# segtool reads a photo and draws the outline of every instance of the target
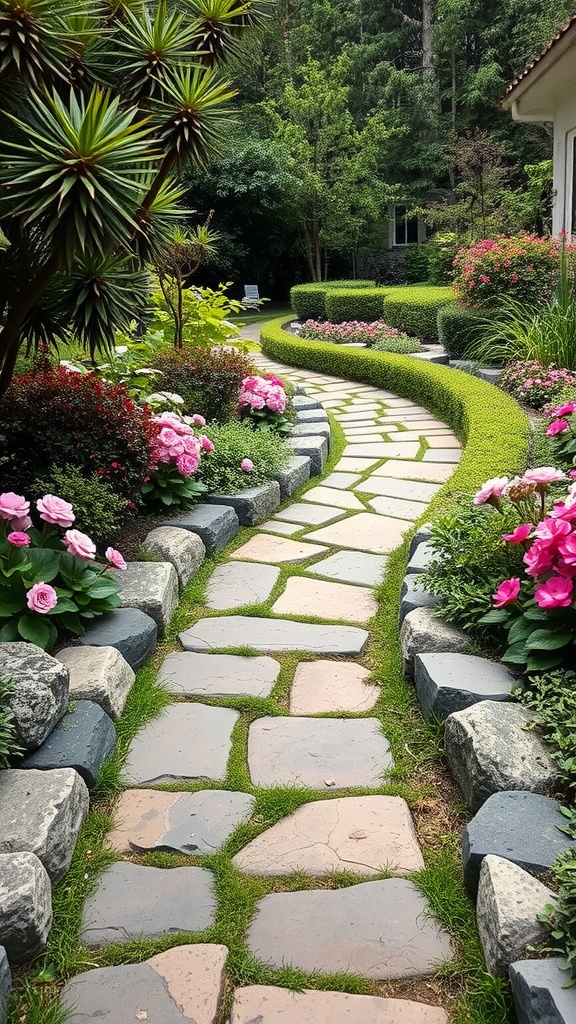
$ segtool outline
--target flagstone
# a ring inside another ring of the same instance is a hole
[[[286,536],[290,536],[302,529],[302,524],[297,524],[280,521],[270,520],[260,525],[259,530]]]
[[[200,867],[184,867],[167,869],[143,866],[129,862],[117,862],[105,869],[94,892],[86,900],[83,911],[80,942],[91,949],[114,943],[123,943],[143,936],[153,938],[177,932],[200,932],[209,928],[214,922],[216,910],[212,872]]]
[[[385,557],[361,551],[347,550],[342,550],[312,565],[305,570],[309,574],[328,577],[339,581],[371,587],[376,587],[381,583],[387,560]]]
[[[337,620],[348,622],[365,623],[378,611],[378,605],[372,591],[367,588],[339,583],[299,577],[292,577],[287,581],[285,590],[272,606],[272,612],[279,615],[312,616],[330,621]]]
[[[295,564],[307,561],[311,557],[324,553],[328,549],[319,545],[259,533],[251,537],[249,541],[234,551],[234,558],[251,560],[268,564]],[[339,514],[342,510],[337,510]]]
[[[364,506],[355,495],[337,489],[322,485],[314,487],[306,493],[303,497],[305,501],[315,502],[323,505],[334,506],[344,509],[364,511]],[[291,511],[287,508],[286,512]]]
[[[250,657],[226,654],[219,655],[177,651],[167,656],[160,669],[158,680],[169,692],[185,696],[202,696],[217,697],[240,696],[265,697],[269,696],[278,677],[281,667],[278,662],[267,656]]]
[[[251,604],[258,604],[266,601],[272,592],[280,574],[280,568],[265,564],[252,565],[246,562],[229,561],[215,568],[206,586],[205,597],[206,607],[216,610],[224,610]]]
[[[114,808],[115,827],[107,838],[108,844],[121,854],[139,853],[154,850],[162,850],[191,855],[213,853],[220,848],[238,825],[251,817],[255,806],[255,798],[245,793],[222,790],[205,790],[194,793],[131,789],[122,793]]]
[[[400,396],[398,397],[391,395],[384,403],[386,407],[408,409],[415,411],[421,411],[428,412],[423,407],[411,401]]]
[[[239,713],[229,708],[211,707],[198,703],[190,704],[179,703],[170,705],[155,719],[138,732],[132,743],[124,768],[124,775],[127,782],[133,785],[146,785],[184,779],[192,780],[205,778],[217,781],[225,778],[227,761],[231,746],[231,734]]]
[[[377,465],[379,460],[377,459],[365,457],[342,457],[334,468],[335,471],[352,472],[363,472]]]
[[[295,502],[286,508],[275,514],[275,518],[282,520],[293,521],[306,525],[317,525],[331,522],[345,514],[342,507],[331,506],[330,504],[309,504],[305,501],[299,502]],[[336,493],[340,496],[340,492]]]
[[[306,990],[299,992],[272,986],[249,986],[236,989],[231,1014],[231,1024],[277,1024],[281,1020],[283,1024],[434,1024],[448,1024],[448,1016],[442,1007],[406,1000],[326,991]]]
[[[323,889],[269,894],[258,902],[256,915],[248,930],[248,947],[253,956],[274,967],[291,966],[310,972],[359,974],[367,978],[378,980],[423,977],[434,973],[440,964],[451,959],[453,954],[450,937],[432,918],[428,903],[412,883],[404,879],[393,878],[379,881],[370,881],[342,889],[330,890]]]
[[[290,714],[295,715],[311,715],[337,711],[359,713],[371,709],[379,698],[381,690],[378,684],[364,682],[371,675],[370,671],[357,663],[317,659],[309,662],[302,662],[297,666],[290,694]]]
[[[458,463],[461,458],[461,452],[460,448],[453,448],[447,447],[437,449],[431,448],[426,451],[423,457],[423,461],[429,463]]]
[[[237,615],[202,619],[189,629],[179,635],[184,650],[205,651],[230,647],[247,646],[264,652],[309,651],[319,654],[349,655],[354,656],[361,653],[368,638],[367,631],[354,626],[304,623],[284,619],[264,618]]]
[[[433,449],[452,448],[462,448],[462,444],[454,434],[449,433],[445,434],[432,435],[428,439],[429,447]]]
[[[374,472],[376,476],[392,476],[398,478],[406,478],[419,479],[430,482],[446,482],[454,472],[454,465],[434,464],[425,464],[421,462],[412,462],[399,460],[387,462]]]
[[[368,494],[380,495],[421,502],[428,504],[440,489],[441,485],[424,482],[380,476],[374,473],[363,482],[358,489]]]
[[[379,719],[373,718],[343,719],[292,717],[261,717],[250,725],[248,740],[248,766],[252,784],[259,786],[296,786],[320,790],[356,787],[374,788],[383,785],[383,774],[394,765],[388,742],[381,732]]]
[[[412,525],[409,521],[381,516],[373,513],[357,513],[338,523],[314,531],[306,535],[311,539],[358,550],[365,550],[378,554],[385,554],[391,552],[401,543],[403,534]]]
[[[390,497],[380,496],[370,500],[369,504],[376,514],[401,518],[407,520],[416,521],[424,512],[426,508],[425,503]]]
[[[355,485],[361,478],[361,474],[357,474],[340,472],[333,472],[323,479],[323,486],[340,489],[346,489]]]
[[[408,806],[399,796],[370,796],[348,797],[310,802],[275,824],[245,846],[233,859],[234,866],[246,874],[281,876],[298,870],[313,876],[321,876],[337,870],[368,876],[376,874],[384,869],[400,875],[423,869],[424,864]]]

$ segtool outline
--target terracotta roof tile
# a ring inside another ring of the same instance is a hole
[[[556,34],[553,38],[546,46],[520,74],[510,83],[506,89],[505,96],[508,96],[516,87],[532,70],[557,44],[576,23],[576,12]]]

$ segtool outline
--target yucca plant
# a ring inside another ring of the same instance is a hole
[[[146,265],[165,249],[174,225],[181,218],[179,174],[187,164],[201,168],[220,145],[230,119],[225,107],[236,93],[218,68],[236,48],[239,35],[262,16],[252,0],[0,0],[0,238],[0,397],[9,386],[20,345],[56,344],[70,334],[82,341],[92,355],[112,344],[115,332],[144,313],[149,289]]]
[[[183,334],[185,323],[183,307],[183,294],[185,283],[197,270],[200,265],[216,253],[219,234],[209,228],[213,210],[204,224],[189,230],[184,229],[179,226],[175,227],[162,248],[157,252],[154,263],[162,293],[174,321],[174,347],[183,348]]]

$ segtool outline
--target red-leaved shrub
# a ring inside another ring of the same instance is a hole
[[[185,404],[180,410],[189,416],[199,412],[208,422],[214,421],[222,423],[238,415],[237,404],[243,378],[257,373],[257,369],[249,358],[233,349],[221,347],[210,350],[198,346],[158,353],[151,365],[164,374],[157,384],[158,390],[175,392],[183,396]]]

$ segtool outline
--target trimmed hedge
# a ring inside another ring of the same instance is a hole
[[[290,293],[291,304],[300,320],[326,318],[325,296],[329,289],[357,289],[374,288],[374,281],[368,280],[337,280],[335,281],[311,283],[293,286]]]
[[[330,322],[341,323],[356,320],[371,322],[382,318],[385,293],[385,289],[381,287],[348,289],[340,288],[326,291],[324,298],[325,304],[325,315]]]
[[[424,341],[438,341],[437,314],[442,307],[456,301],[455,293],[450,287],[434,286],[409,286],[387,291],[384,300],[384,319],[388,324]]]
[[[530,431],[529,422],[516,402],[496,387],[465,373],[446,366],[430,364],[415,358],[363,349],[351,349],[324,343],[301,340],[282,330],[283,317],[264,324],[261,331],[262,350],[267,355],[293,366],[302,367],[389,390],[423,405],[448,423],[465,443],[461,461],[450,479],[437,494],[432,503],[433,509],[446,505],[455,494],[475,492],[488,478],[524,472],[526,464]],[[429,507],[424,516],[430,516]]]
[[[441,307],[437,315],[437,323],[439,339],[449,355],[454,359],[465,358],[468,354],[467,350],[476,337],[475,327],[482,318],[479,314],[454,303]]]

